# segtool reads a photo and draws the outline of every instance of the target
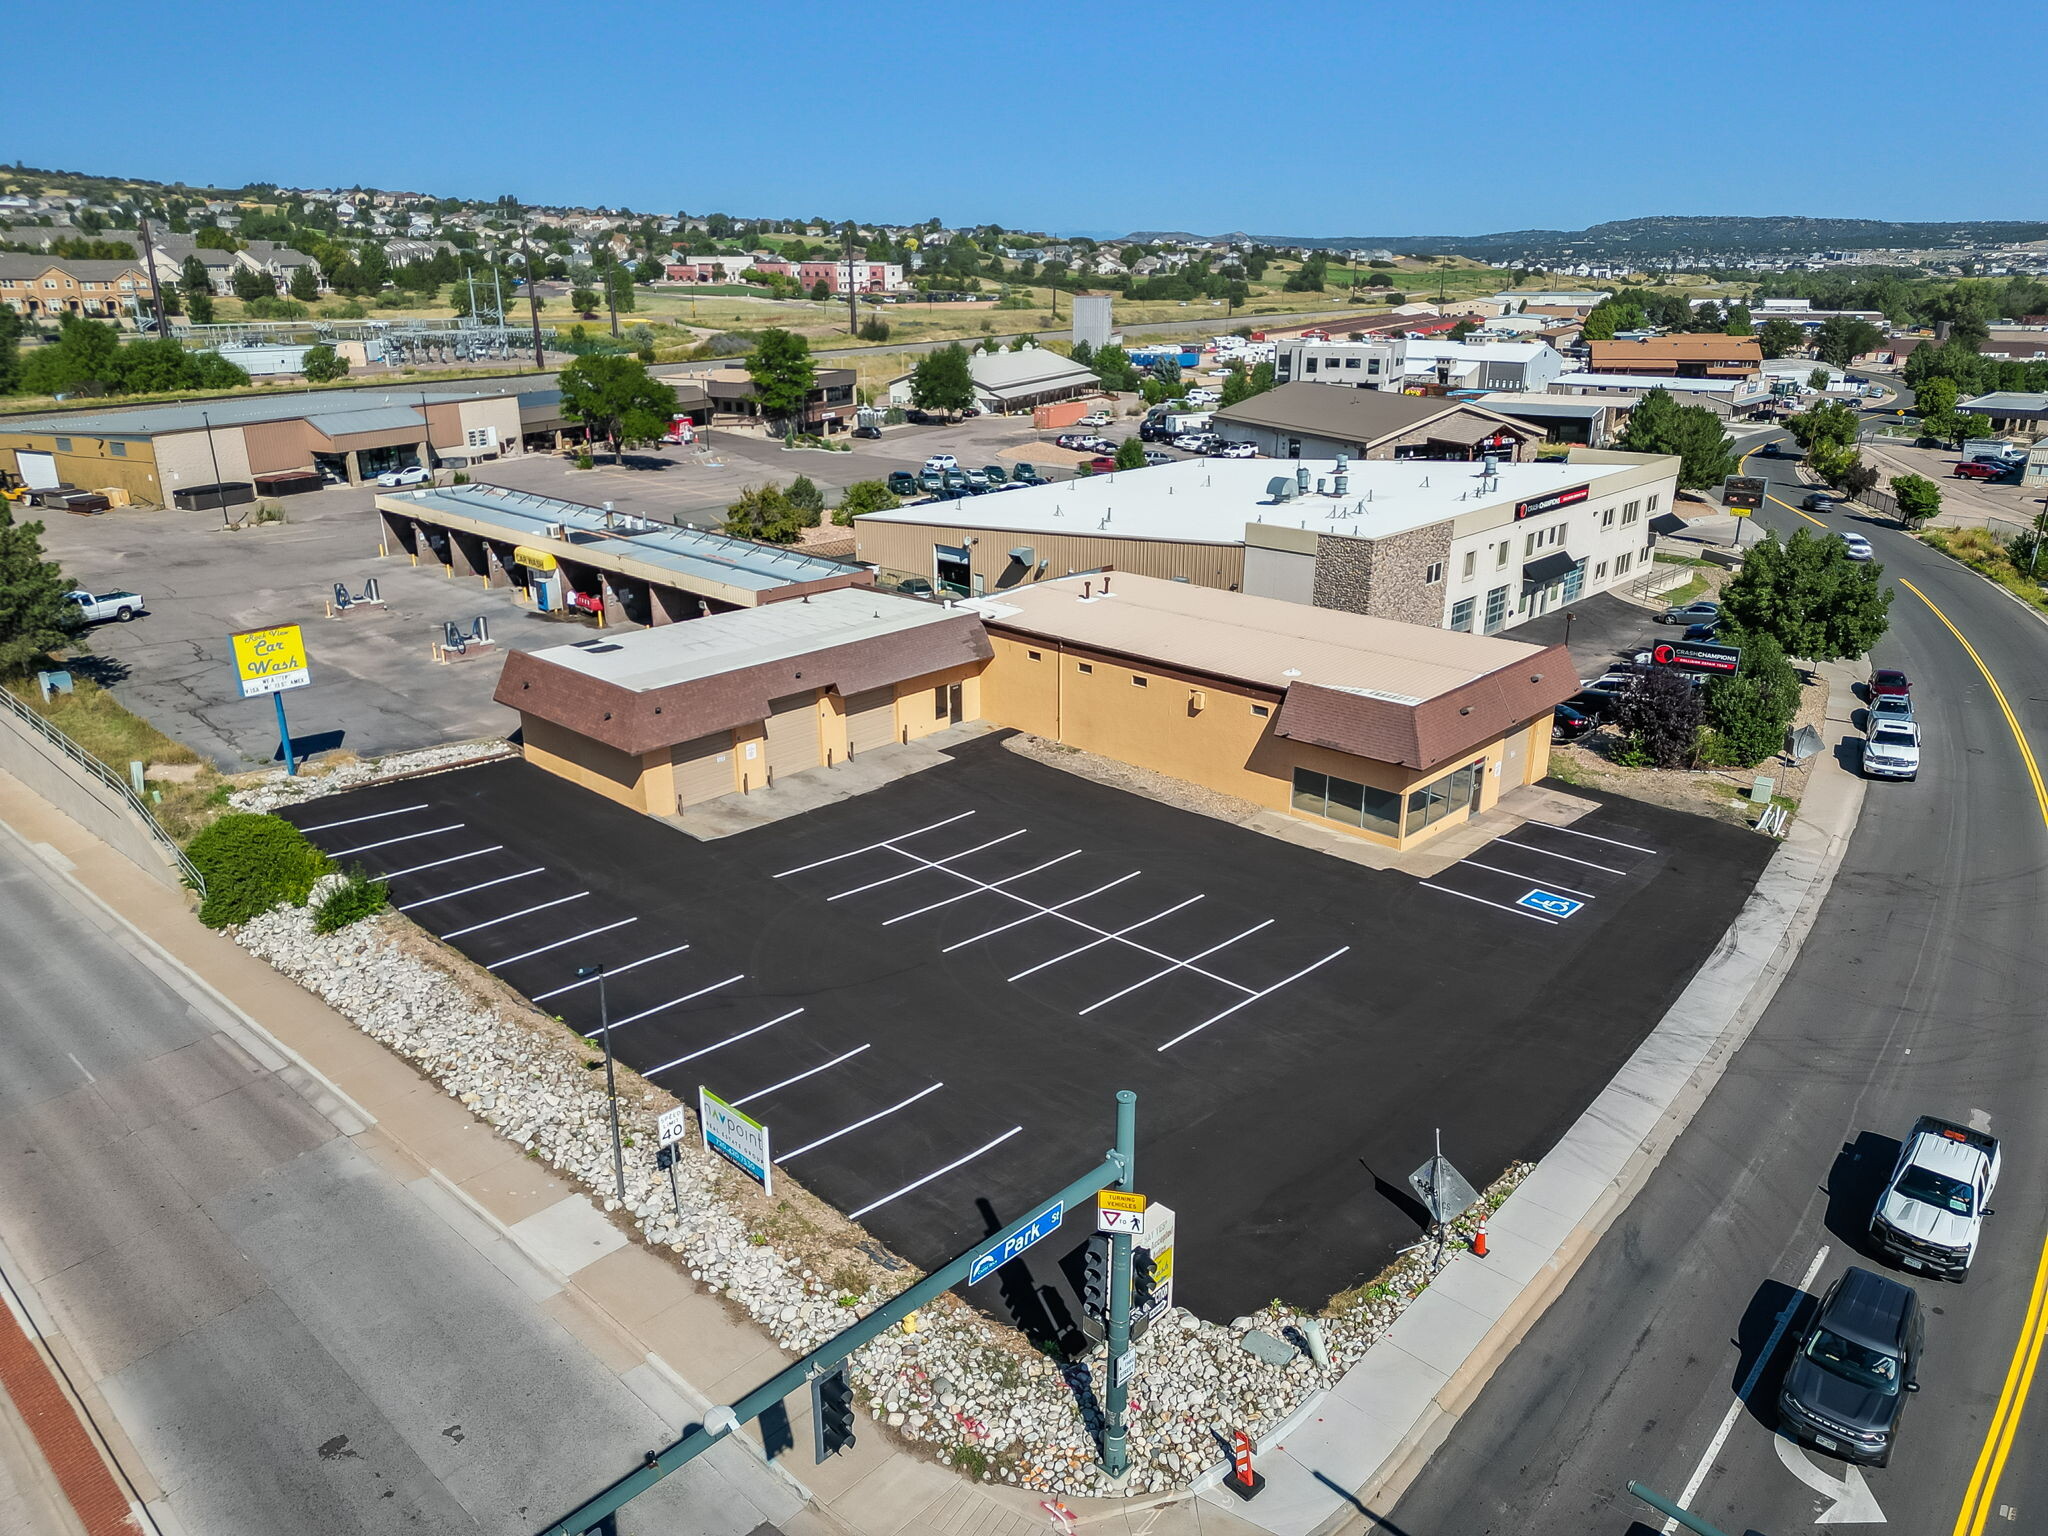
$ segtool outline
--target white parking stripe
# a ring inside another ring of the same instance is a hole
[[[626,964],[606,969],[605,976],[614,977],[647,964],[684,952],[690,948],[690,944],[684,944]],[[576,980],[547,992],[531,996],[530,1000],[536,1004],[580,987],[594,984],[598,978],[593,976]]]
[[[744,973],[739,973],[657,1005],[645,1009],[624,1019],[612,1021],[611,1028],[615,1030],[649,1016],[703,996],[744,979]],[[603,1032],[603,1027],[585,1034],[584,1038],[593,1039]]]
[[[1470,859],[1462,859],[1460,863],[1503,875],[1521,881],[1536,881],[1540,878],[1486,864]],[[1544,878],[1541,882],[1545,889],[1588,899],[1597,899],[1594,893],[1578,890]]]
[[[1529,909],[1497,902],[1448,887],[1436,885],[1429,882],[1420,882],[1422,887],[1454,895],[1508,912],[1555,926],[1562,920],[1545,916]]]
[[[1242,1000],[1207,1020],[1156,1048],[1159,1053],[1185,1040],[1227,1017],[1347,953],[1350,946],[1345,946],[1278,983]]]
[[[863,1044],[827,1062],[743,1097],[727,1101],[735,1108],[766,1096],[830,1069],[870,1049],[870,1044]]]
[[[591,893],[585,891],[534,906],[440,935],[444,941],[488,928],[585,897]]]
[[[643,1070],[640,1075],[645,1078],[691,1061],[756,1034],[798,1015],[806,1011],[800,1007],[766,1022],[745,1030],[656,1067]]]
[[[1239,934],[1172,966],[1167,967],[1140,981],[1080,1010],[1083,1016],[1121,998],[1219,951],[1273,924],[1277,920],[1268,918]]]
[[[298,828],[303,834],[327,830],[430,808],[426,802],[393,810]]]
[[[1567,833],[1579,837],[1602,842],[1647,854],[1654,854],[1659,850],[1579,831],[1573,828],[1538,822],[1529,824],[1543,826],[1549,830]]]
[[[1626,875],[1628,871],[1598,864],[1590,861],[1544,849],[1532,844],[1518,843],[1506,838],[1495,839],[1498,845],[1512,847],[1541,854],[1548,857],[1618,875]]]
[[[1127,934],[1186,908],[1204,898],[1200,893],[1171,907],[1119,930],[1113,931],[1094,930],[1100,935],[1084,945],[1019,972],[1007,979],[1014,982],[1056,964],[1110,942],[1121,939]]]
[[[540,955],[554,950],[636,922],[638,917],[628,917],[550,943],[518,954],[489,962],[485,968],[491,970]]]
[[[848,1219],[857,1221],[868,1214],[972,1161],[1021,1132],[1022,1126],[1016,1126],[967,1155],[850,1214]]]
[[[1137,877],[1140,872],[1134,871],[1093,890],[1047,907],[1042,907],[1026,916],[945,947],[941,953],[948,953],[1023,925],[1044,916],[1059,915],[1063,908],[1083,902]],[[983,894],[981,890],[970,890],[967,895]]]
[[[380,875],[375,878],[387,881],[415,874],[457,862],[495,852],[504,850],[504,845],[492,845],[488,847]]]
[[[896,843],[921,834],[965,819],[977,813],[968,811],[877,843],[873,843],[847,852],[780,872],[772,877],[777,879],[817,868],[881,848],[891,848]]]
[[[466,824],[456,823],[441,827],[389,839],[375,843],[332,852],[329,857],[341,858],[425,837],[462,829]]]
[[[889,926],[924,914],[983,893],[978,890],[971,889],[920,908],[885,920],[883,926]],[[992,888],[999,888],[1047,869],[1078,855],[1082,851],[1076,849],[1041,864],[994,882]]]
[[[848,1134],[878,1121],[937,1091],[944,1086],[942,1082],[936,1082],[927,1088],[884,1110],[877,1112],[794,1150],[778,1154],[775,1160],[782,1164]]]
[[[537,868],[483,882],[451,892],[431,897],[418,899],[398,906],[395,910],[408,911],[420,906],[448,900],[515,880],[545,872],[544,867]]]
[[[914,867],[910,869],[828,897],[827,901],[835,901],[883,886],[926,872],[924,868]],[[939,867],[1024,835],[1026,829],[1020,829],[938,860],[933,867]]]

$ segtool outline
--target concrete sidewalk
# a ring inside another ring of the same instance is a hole
[[[147,940],[182,983],[211,993],[299,1060],[365,1123],[352,1140],[478,1233],[477,1245],[515,1279],[538,1271],[552,1283],[541,1305],[679,1431],[712,1404],[731,1402],[789,1363],[789,1357],[670,1262],[630,1240],[576,1188],[528,1156],[344,1018],[226,938],[197,925],[182,894],[136,878],[133,866],[5,773],[0,773],[0,822]],[[823,1466],[810,1465],[807,1400],[788,1403],[794,1445],[773,1466],[808,1503],[784,1528],[792,1536],[1024,1536],[1054,1524],[1035,1493],[971,1482],[900,1447],[885,1431],[863,1418],[855,1447]],[[1119,1536],[1243,1536],[1251,1530],[1235,1513],[1180,1496],[1150,1501],[1069,1501],[1081,1524]],[[591,1469],[591,1494],[633,1468],[626,1460]],[[748,1427],[739,1442],[762,1456],[758,1427]]]
[[[1734,924],[1659,1025],[1552,1151],[1488,1221],[1489,1256],[1459,1255],[1336,1386],[1263,1439],[1258,1464],[1267,1488],[1249,1505],[1213,1485],[1201,1496],[1215,1508],[1240,1513],[1276,1536],[1302,1536],[1338,1530],[1378,1531],[1409,1480],[1446,1437],[1500,1362],[1534,1323],[1688,1124],[1786,975],[1823,901],[1860,812],[1865,781],[1854,771],[1853,684],[1862,670],[1831,663],[1825,746],[1796,821]]]

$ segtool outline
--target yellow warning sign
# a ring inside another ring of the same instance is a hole
[[[1144,1212],[1148,1203],[1148,1197],[1140,1193],[1111,1190],[1103,1190],[1098,1193],[1098,1209],[1131,1212]]]

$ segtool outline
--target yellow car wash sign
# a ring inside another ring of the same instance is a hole
[[[229,639],[240,695],[243,699],[310,685],[310,673],[300,625],[285,625],[233,634]]]
[[[557,560],[553,554],[525,546],[516,546],[513,551],[513,559],[515,564],[543,572],[556,570]]]

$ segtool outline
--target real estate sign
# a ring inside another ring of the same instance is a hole
[[[749,1176],[762,1184],[765,1193],[772,1194],[772,1172],[768,1131],[765,1125],[752,1119],[700,1086],[699,1117],[707,1147],[734,1164]]]

